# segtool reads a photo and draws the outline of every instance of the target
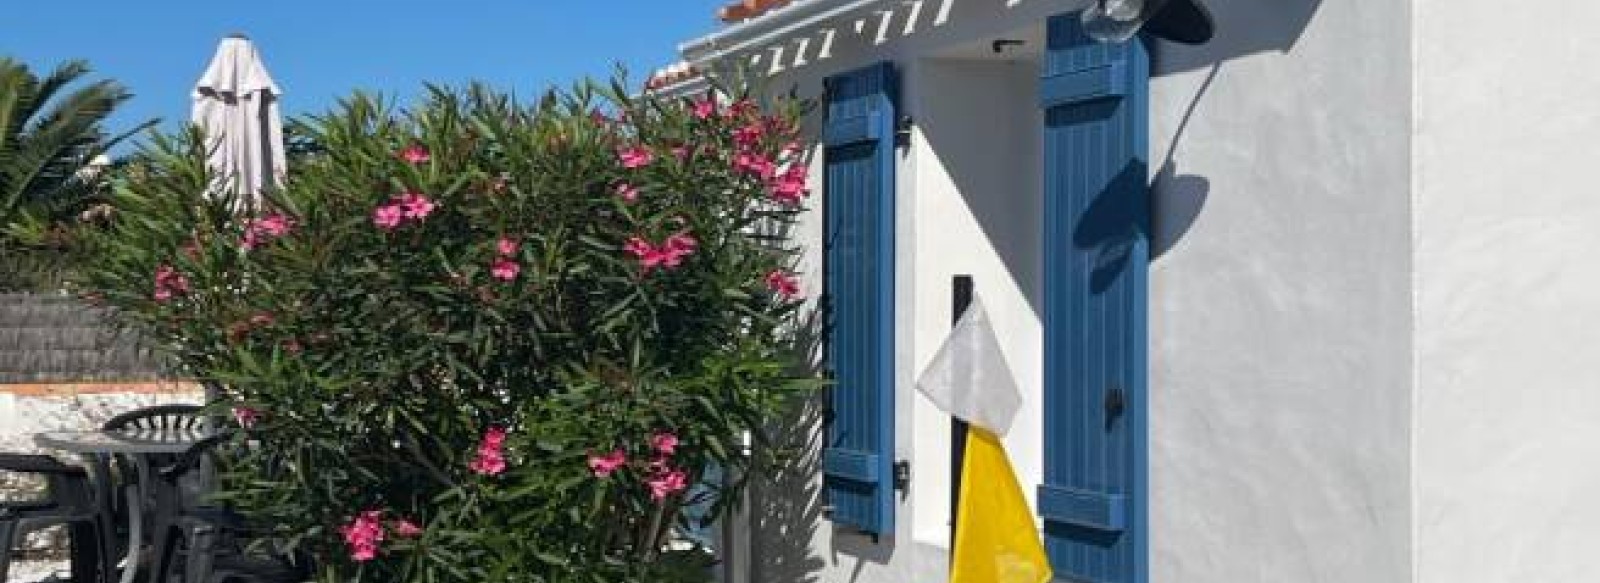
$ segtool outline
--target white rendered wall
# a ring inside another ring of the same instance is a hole
[[[1226,0],[1208,2],[1218,17],[1218,38],[1203,49],[1160,46],[1151,103],[1153,169],[1156,179],[1156,248],[1151,285],[1152,583],[1310,582],[1401,583],[1411,581],[1410,450],[1411,371],[1410,364],[1410,87],[1408,3],[1378,1]],[[1161,167],[1191,106],[1192,111],[1165,173]],[[1218,67],[1209,89],[1195,101],[1213,67]]]
[[[1417,0],[1416,240],[1417,292],[1417,534],[1419,583],[1600,582],[1600,338],[1600,265],[1592,256],[1600,244],[1600,192],[1594,187],[1596,162],[1600,160],[1600,43],[1600,4],[1575,0],[1552,0],[1522,9],[1487,0]]]

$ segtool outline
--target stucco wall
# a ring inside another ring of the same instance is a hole
[[[1157,217],[1151,290],[1152,582],[1326,582],[1397,583],[1410,581],[1411,529],[1409,503],[1410,344],[1410,117],[1409,10],[1407,2],[1318,2],[1314,0],[1237,0],[1209,3],[1219,20],[1217,41],[1197,50],[1164,45],[1158,49],[1151,107]]]
[[[1575,582],[1600,580],[1600,392],[1600,265],[1592,257],[1600,241],[1600,200],[1593,185],[1600,123],[1600,44],[1600,4],[1575,0],[1540,2],[1536,11],[1485,0],[1417,0],[1416,238],[1417,294],[1417,531],[1419,583]]]

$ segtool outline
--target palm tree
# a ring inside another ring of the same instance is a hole
[[[90,178],[80,171],[90,160],[147,125],[110,138],[103,128],[108,116],[133,95],[111,80],[96,80],[76,88],[72,86],[91,72],[84,61],[66,61],[42,79],[20,61],[0,57],[0,223],[6,223],[12,213],[22,207],[70,205],[70,200],[82,199],[90,189]]]
[[[84,61],[68,61],[41,78],[26,65],[10,58],[0,57],[0,226],[9,224],[24,210],[45,214],[47,220],[78,210],[94,193],[97,181],[91,172],[80,171],[92,160],[117,143],[154,123],[149,122],[121,135],[109,136],[102,127],[115,108],[132,97],[122,85],[110,80],[97,80],[73,87],[91,71]]]

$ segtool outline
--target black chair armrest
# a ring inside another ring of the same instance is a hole
[[[160,471],[163,478],[170,479],[176,479],[198,468],[203,460],[219,445],[232,439],[235,432],[231,431],[222,431],[197,441],[183,452],[174,463]]]
[[[46,474],[80,477],[87,477],[87,471],[82,467],[66,464],[48,455],[30,454],[0,453],[0,471],[7,471],[19,473]]]

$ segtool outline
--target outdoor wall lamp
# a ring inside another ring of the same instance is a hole
[[[1208,42],[1214,35],[1214,21],[1209,11],[1197,0],[1095,0],[1081,15],[1085,32],[1097,41],[1109,43],[1123,42],[1132,38],[1142,30],[1154,37],[1183,44],[1198,45]]]

